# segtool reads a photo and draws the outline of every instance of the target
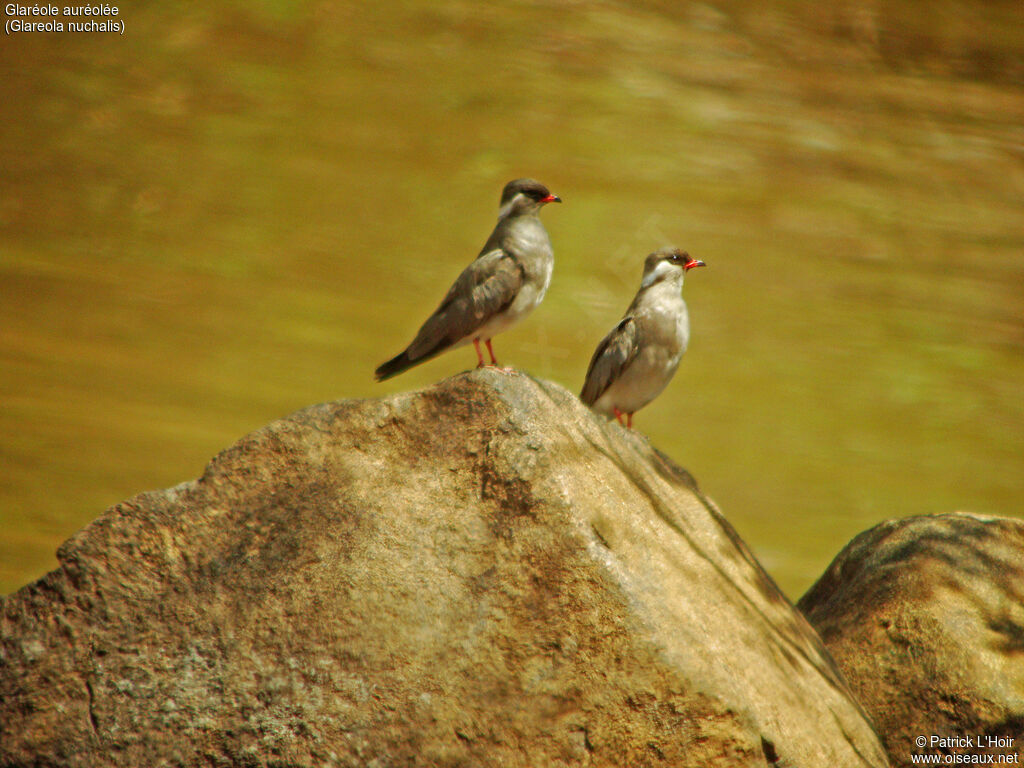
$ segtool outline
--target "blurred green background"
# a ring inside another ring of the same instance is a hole
[[[959,509],[1020,516],[1024,469],[1024,4],[1013,2],[586,2],[212,2],[122,5],[126,34],[15,34],[0,43],[0,592],[11,591],[52,569],[58,544],[119,499],[197,477],[210,457],[247,432],[311,403],[420,388],[472,365],[472,348],[454,351],[382,385],[372,382],[373,367],[402,348],[491,230],[502,184],[524,174],[543,180],[566,201],[543,212],[558,260],[547,300],[527,321],[495,342],[500,360],[578,391],[593,347],[621,315],[637,287],[644,255],[667,243],[679,245],[710,264],[686,281],[692,328],[691,348],[668,391],[635,419],[638,429],[694,474],[791,597],[799,597],[851,536],[886,518]]]

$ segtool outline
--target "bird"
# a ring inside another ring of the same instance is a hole
[[[621,320],[600,342],[590,362],[580,398],[595,411],[609,417],[614,416],[619,423],[631,428],[633,414],[656,398],[665,388],[675,373],[689,340],[689,324],[687,308],[681,294],[686,272],[695,267],[705,267],[705,263],[676,248],[665,248],[646,256],[640,289]]]
[[[459,275],[436,310],[426,320],[411,343],[399,354],[379,366],[375,372],[376,381],[383,381],[450,349],[473,343],[480,367],[486,366],[480,346],[481,342],[486,346],[492,367],[498,365],[492,346],[492,338],[524,318],[542,301],[550,283],[554,262],[553,250],[548,234],[539,218],[540,210],[548,203],[560,203],[561,199],[540,182],[530,178],[521,178],[507,182],[502,192],[497,223],[477,257]]]

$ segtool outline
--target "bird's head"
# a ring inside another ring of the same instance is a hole
[[[560,198],[552,193],[545,185],[535,180],[527,178],[512,180],[504,187],[501,199],[499,219],[511,215],[520,215],[526,213],[535,213],[544,205],[551,202],[561,202]]]
[[[702,267],[707,266],[704,262],[693,258],[687,252],[674,248],[665,248],[649,255],[645,261],[642,285],[644,288],[666,279],[673,278],[681,279],[686,272],[695,267]]]

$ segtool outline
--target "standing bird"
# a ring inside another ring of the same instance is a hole
[[[414,339],[403,352],[379,366],[374,374],[379,382],[392,377],[447,350],[473,341],[478,359],[478,368],[485,365],[480,346],[481,340],[486,345],[492,365],[497,365],[490,339],[523,318],[541,302],[550,283],[554,260],[549,236],[539,218],[539,212],[546,203],[562,201],[537,180],[525,178],[511,181],[503,189],[497,223],[477,258],[466,267],[456,280],[439,306],[424,323]]]
[[[591,360],[580,399],[596,411],[610,417],[614,415],[621,425],[623,413],[627,418],[626,426],[632,428],[632,415],[660,394],[671,380],[687,347],[689,335],[689,323],[686,305],[681,295],[685,274],[690,268],[706,266],[704,262],[694,259],[679,249],[663,249],[646,257],[641,287],[621,321],[599,344]]]

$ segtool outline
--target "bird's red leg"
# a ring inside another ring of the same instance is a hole
[[[632,421],[633,415],[634,414],[631,413],[627,414],[627,428],[632,429]]]
[[[623,414],[618,408],[614,407],[613,406],[613,410],[615,417],[619,424],[625,426],[622,418]]]
[[[490,339],[485,341],[491,360],[491,366],[496,367],[500,371],[507,373],[511,373],[513,369],[506,367],[501,367],[497,361],[492,348],[492,343]]]
[[[473,343],[476,353],[478,357],[478,368],[481,368],[485,366],[484,359],[480,347],[479,339],[474,337]],[[489,341],[488,346],[489,348]],[[493,359],[493,353],[492,356]]]

